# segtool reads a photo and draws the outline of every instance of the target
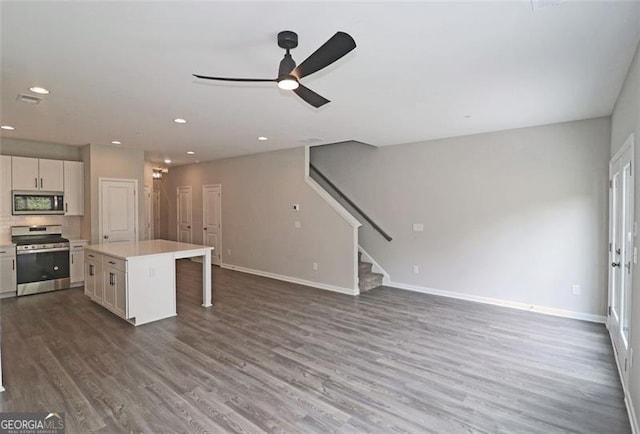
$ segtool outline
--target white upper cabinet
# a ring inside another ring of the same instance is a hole
[[[64,161],[64,187],[65,215],[74,216],[84,215],[84,162]]]
[[[12,181],[12,176],[11,157],[0,155],[0,216],[10,216],[12,213],[11,199]]]
[[[63,161],[20,157],[12,157],[12,190],[32,190],[53,191],[58,192],[64,190],[64,174]]]
[[[57,160],[39,159],[40,190],[60,192],[64,190],[64,174],[63,161]]]

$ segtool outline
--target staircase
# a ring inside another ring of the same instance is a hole
[[[358,285],[361,294],[369,290],[377,287],[382,285],[383,279],[383,275],[379,273],[372,272],[372,263],[362,261],[362,253],[358,251],[358,275],[359,281]]]

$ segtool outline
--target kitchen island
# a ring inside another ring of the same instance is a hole
[[[146,241],[117,242],[85,246],[85,294],[97,303],[136,326],[177,315],[176,306],[176,267],[175,263],[176,259],[199,257],[203,257],[203,307],[212,307],[211,274],[211,247],[164,240],[144,240]]]

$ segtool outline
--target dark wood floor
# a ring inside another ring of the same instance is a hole
[[[605,326],[380,287],[357,298],[214,268],[215,306],[209,309],[200,308],[200,264],[179,261],[178,317],[135,328],[87,299],[79,289],[0,301],[2,347],[6,392],[0,394],[0,411],[65,411],[69,433],[111,432],[245,432],[330,432],[541,433],[564,432],[595,433],[626,433],[631,432]]]

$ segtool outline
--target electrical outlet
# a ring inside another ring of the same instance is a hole
[[[413,273],[418,274],[419,274],[419,266],[417,265],[413,265]]]
[[[580,285],[576,284],[573,284],[572,287],[572,295],[580,295],[581,293],[581,289]]]
[[[317,262],[314,262],[313,265],[313,269],[314,271],[318,271],[319,267]]]
[[[299,221],[295,221],[294,224],[295,228],[297,229],[301,228],[301,222]]]
[[[231,249],[228,249],[227,251],[227,255],[230,256],[231,256]]]

